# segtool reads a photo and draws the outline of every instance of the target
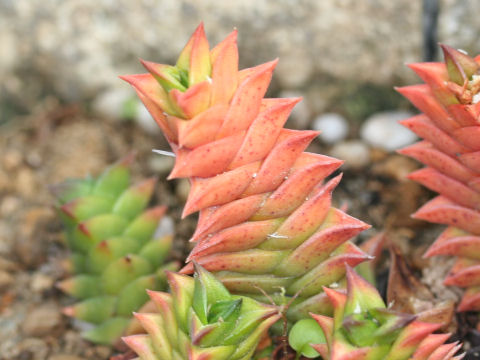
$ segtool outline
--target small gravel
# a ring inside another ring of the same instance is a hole
[[[413,143],[417,138],[415,134],[400,124],[398,121],[411,117],[412,113],[401,111],[389,111],[374,114],[365,121],[360,130],[361,138],[369,145],[389,151],[393,151]]]
[[[367,165],[370,161],[370,151],[367,145],[361,141],[357,140],[351,140],[338,143],[331,149],[330,153],[332,156],[345,161],[344,166],[346,168],[361,168]]]
[[[339,114],[335,113],[326,113],[316,117],[312,123],[312,128],[315,130],[320,131],[319,138],[323,141],[328,144],[332,144],[343,140],[347,137],[349,130],[349,126],[348,122],[344,117]]]
[[[31,310],[27,315],[25,321],[22,325],[22,329],[23,333],[29,336],[44,336],[49,334],[59,326],[61,322],[62,318],[59,307],[53,304],[45,304]]]

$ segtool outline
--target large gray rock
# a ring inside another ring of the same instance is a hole
[[[69,101],[81,101],[94,98],[101,92],[124,86],[116,75],[143,71],[136,58],[140,57],[160,62],[173,62],[195,27],[203,20],[211,43],[215,44],[235,27],[239,29],[239,42],[242,66],[251,66],[276,57],[281,57],[274,83],[289,91],[312,86],[326,78],[343,84],[369,82],[386,85],[410,82],[415,78],[403,63],[421,60],[422,53],[421,14],[421,2],[405,0],[391,1],[368,1],[346,0],[327,1],[309,0],[283,0],[279,1],[257,0],[228,1],[206,0],[197,2],[189,0],[136,1],[122,0],[0,0],[0,42],[3,46],[0,61],[0,89],[17,103],[27,105],[49,92]],[[465,1],[443,0],[440,21],[440,40],[474,51],[478,49],[479,22],[474,18],[480,9],[480,4],[474,0]]]
[[[101,0],[0,0],[0,38],[2,46],[1,74],[10,78],[6,85],[13,91],[34,86],[27,81],[33,77],[39,77],[46,81],[65,98],[75,100],[93,96],[104,87],[120,84],[117,74],[142,71],[137,61],[137,56],[166,63],[173,61],[196,26],[203,20],[211,43],[216,43],[235,27],[239,28],[242,65],[249,66],[277,57],[283,59],[279,69],[279,83],[286,87],[300,87],[308,83],[315,74],[328,73],[338,78],[359,81],[389,82],[392,78],[405,77],[406,71],[401,63],[420,58],[420,3],[405,0],[396,2],[382,1],[359,2],[355,0],[333,1],[302,0],[298,1],[275,1],[259,0],[225,1],[207,0],[200,2],[176,0],[153,1]]]
[[[476,0],[440,0],[441,9],[439,19],[439,41],[454,47],[464,49],[472,55],[477,55],[480,51],[480,44],[478,40],[480,36],[480,24],[478,20],[478,15],[480,12],[480,2]]]

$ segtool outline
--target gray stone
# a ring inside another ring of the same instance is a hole
[[[339,84],[356,84],[368,82],[389,86],[394,82],[400,84],[417,81],[413,73],[403,64],[422,60],[422,2],[405,0],[393,1],[358,1],[354,0],[326,1],[307,0],[287,1],[250,0],[222,2],[211,0],[193,2],[186,0],[143,1],[113,0],[18,0],[14,1],[0,1],[0,41],[4,55],[0,60],[0,91],[4,89],[22,104],[30,104],[48,90],[65,100],[74,101],[93,99],[107,89],[123,86],[117,76],[121,74],[144,72],[137,58],[172,64],[197,24],[203,19],[211,45],[223,39],[234,27],[238,28],[241,66],[248,67],[278,57],[280,61],[275,79],[283,89],[305,89],[324,79]],[[439,40],[464,49],[474,54],[479,52],[480,25],[476,16],[480,10],[480,3],[475,0],[440,0]]]
[[[328,144],[336,143],[336,142],[344,140],[347,136],[349,131],[349,125],[347,120],[342,116],[336,113],[325,113],[315,118],[312,123],[312,127],[314,130],[321,131],[319,138],[323,141]]]
[[[125,87],[115,87],[103,92],[98,95],[92,104],[92,109],[98,114],[105,117],[115,119],[121,119],[125,117],[125,109],[129,100],[133,99],[133,95],[129,88]]]
[[[84,359],[77,356],[65,354],[57,354],[49,357],[48,360],[84,360]]]
[[[453,47],[462,49],[468,52],[473,56],[477,55],[480,51],[478,39],[480,36],[480,25],[478,21],[478,14],[480,11],[480,2],[473,0],[455,1],[457,0],[440,0],[441,10],[439,14],[438,35],[439,41]]]
[[[47,357],[49,350],[47,343],[41,339],[35,338],[27,338],[22,340],[18,347],[18,349],[21,355],[19,358],[25,358],[33,360],[43,360]],[[46,335],[48,334],[43,334]]]
[[[32,291],[37,293],[41,293],[48,290],[52,288],[54,283],[54,279],[52,277],[45,274],[39,273],[41,272],[36,272],[32,277],[30,285],[30,287]]]
[[[292,53],[287,56],[278,63],[275,74],[281,86],[288,89],[293,88],[297,88],[306,85],[314,72],[314,59],[305,51],[300,50]]]
[[[417,138],[415,134],[400,124],[399,121],[412,116],[411,113],[403,111],[389,111],[378,113],[373,115],[365,121],[360,130],[361,138],[370,145],[376,147],[389,151],[393,151],[413,143]]]
[[[1,43],[7,48],[0,67],[6,78],[3,84],[17,84],[10,87],[21,98],[42,95],[41,82],[27,81],[32,78],[41,78],[47,89],[52,89],[64,99],[77,101],[92,98],[109,88],[120,85],[119,74],[144,72],[138,61],[138,57],[159,62],[172,63],[197,25],[203,20],[211,45],[215,44],[226,36],[235,26],[239,31],[239,43],[242,68],[279,57],[278,81],[283,88],[299,88],[305,86],[319,75],[328,74],[343,81],[389,83],[394,79],[415,78],[403,63],[421,59],[421,2],[407,1],[364,2],[352,0],[332,1],[298,0],[288,1],[247,0],[236,2],[170,0],[160,1],[62,0],[52,1],[32,0],[0,1],[0,25]],[[479,28],[473,18],[468,26]]]
[[[44,304],[31,310],[27,315],[25,320],[22,325],[22,329],[23,333],[29,336],[42,336],[50,334],[51,332],[61,324],[61,320],[60,309],[55,304],[50,303]]]
[[[169,216],[164,216],[160,221],[155,231],[154,238],[158,238],[169,235],[173,235],[175,232],[175,225],[173,219]]]
[[[2,292],[4,291],[11,286],[14,282],[14,277],[9,273],[5,271],[0,270],[0,292]]]
[[[337,144],[331,149],[330,154],[334,157],[345,161],[344,166],[346,168],[361,168],[367,165],[370,161],[370,152],[368,146],[362,142],[358,140],[353,140],[349,141],[345,141]]]

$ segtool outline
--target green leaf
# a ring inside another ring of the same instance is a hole
[[[115,198],[119,196],[128,186],[130,182],[130,172],[128,166],[131,161],[131,157],[127,157],[116,164],[115,164],[107,169],[97,180],[94,187],[93,192],[94,195],[111,196],[109,197]]]
[[[66,293],[78,299],[86,299],[92,297],[101,295],[101,293],[98,278],[99,277],[88,275],[83,274],[72,277],[61,282],[58,286]]]
[[[137,311],[143,305],[148,301],[148,295],[145,289],[154,290],[159,290],[158,286],[159,282],[155,275],[146,275],[138,278],[126,285],[121,291],[118,296],[117,306],[116,311],[117,314],[125,316],[131,316],[132,312]]]
[[[162,64],[141,60],[142,64],[162,87],[167,93],[173,89],[177,89],[184,92],[186,89],[181,82],[180,75],[177,67],[169,65]]]
[[[201,282],[197,275],[195,278],[195,284],[193,296],[193,301],[192,306],[195,313],[202,324],[204,325],[208,324],[208,309],[207,290],[201,283]]]
[[[195,285],[192,277],[172,272],[166,273],[169,284],[173,302],[175,304],[174,309],[176,317],[180,331],[179,334],[189,332],[189,314],[192,310],[192,299]]]
[[[224,301],[220,301],[216,303],[211,305],[208,315],[208,323],[213,323],[219,321],[220,317],[224,322],[233,321],[237,319],[241,309],[242,299],[236,299],[238,300]]]
[[[129,219],[132,219],[140,214],[144,209],[148,203],[152,195],[156,179],[152,178],[141,182],[130,187],[121,194],[115,202],[113,208],[112,213],[120,215],[125,217]]]
[[[217,346],[213,347],[203,348],[192,346],[191,349],[191,359],[208,359],[223,360],[227,360],[231,359],[231,355],[235,352],[235,346]]]
[[[101,241],[110,237],[120,235],[124,230],[128,224],[127,220],[117,215],[109,214],[103,214],[88,220],[81,223],[72,231],[71,244],[74,250],[86,253],[96,244]]]
[[[369,346],[374,344],[377,340],[373,335],[377,330],[379,325],[372,319],[366,311],[365,313],[355,314],[350,315],[346,316],[343,320],[342,326],[342,330],[344,334],[349,340],[352,343],[359,347],[364,347]]]
[[[131,320],[129,318],[115,317],[105,321],[98,326],[91,330],[87,331],[82,334],[84,338],[88,340],[98,344],[109,345],[113,345],[119,338],[123,333],[125,329]]]
[[[272,312],[278,311],[274,307],[260,303],[247,297],[242,297],[241,313],[239,316],[234,328],[224,341],[224,344],[229,345],[237,344],[241,341],[250,336],[252,332],[268,317],[271,316]],[[240,297],[234,296],[234,300]]]
[[[111,198],[100,196],[89,195],[87,196],[81,197],[73,200],[63,205],[60,209],[65,215],[69,217],[76,222],[81,222],[89,219],[95,216],[108,213],[112,210],[113,202]]]
[[[169,235],[151,241],[141,248],[138,254],[142,257],[148,260],[154,268],[161,266],[165,261],[171,249],[172,245],[173,237]]]
[[[90,176],[85,179],[69,179],[59,184],[54,185],[51,187],[51,191],[55,197],[56,197],[60,204],[63,204],[71,201],[77,198],[85,196],[90,194],[93,187],[94,181]]]
[[[136,255],[129,255],[115,261],[108,266],[101,276],[102,287],[106,294],[114,295],[119,294],[123,287],[140,276],[152,273],[152,267],[148,261]]]
[[[195,278],[199,280],[199,284],[206,290],[208,300],[208,304],[211,305],[219,301],[223,301],[230,300],[231,296],[229,292],[226,288],[215,276],[199,265],[195,263]]]
[[[68,310],[67,315],[70,315],[81,320],[96,324],[99,324],[110,318],[114,313],[116,301],[116,298],[111,296],[100,296],[98,297],[90,298],[81,302],[75,304]]]
[[[195,263],[195,285],[193,297],[193,308],[202,323],[207,325],[208,321],[208,307],[220,301],[226,301],[231,299],[231,295],[222,283],[218,280],[209,272],[199,265]]]
[[[344,315],[345,317],[352,314],[360,314],[371,309],[380,308],[384,308],[386,307],[380,295],[375,287],[356,273],[351,268],[347,266],[347,299],[344,310]]]
[[[72,273],[81,273],[85,271],[86,263],[85,265],[86,260],[85,256],[82,254],[77,253],[73,253],[71,256],[70,260],[72,268]]]
[[[199,344],[203,347],[208,347],[218,345],[233,345],[231,344],[225,344],[225,341],[238,324],[238,319],[240,315],[240,311],[242,299],[217,302],[210,307],[208,317],[208,325],[203,327],[204,330],[209,328],[205,335],[201,337]]]
[[[291,329],[289,334],[288,339],[290,346],[300,354],[308,358],[315,358],[321,355],[309,345],[312,344],[320,344],[326,342],[325,337],[321,328],[319,324],[315,320],[311,319],[304,319],[297,322]]]
[[[133,220],[125,229],[122,235],[128,237],[135,239],[142,245],[148,242],[153,236],[158,226],[160,220],[165,212],[165,207],[155,207],[145,211]]]
[[[140,245],[137,240],[119,236],[121,237],[112,237],[106,240],[104,240],[92,247],[88,254],[86,265],[88,272],[95,274],[100,274],[114,261],[129,254],[134,254],[137,252]]]

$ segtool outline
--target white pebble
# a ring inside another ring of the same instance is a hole
[[[132,98],[132,94],[131,90],[127,87],[123,88],[111,88],[96,97],[92,105],[93,110],[98,114],[105,117],[115,119],[120,119],[124,116],[123,111],[124,113],[125,103],[127,102]]]
[[[328,144],[332,144],[343,140],[347,137],[349,130],[348,121],[342,116],[336,113],[326,113],[321,115],[320,115],[314,119],[312,126],[313,130],[321,131],[319,138]]]
[[[417,138],[415,134],[397,122],[412,116],[411,113],[403,111],[390,111],[388,112],[381,112],[373,115],[367,119],[360,129],[361,138],[370,145],[376,147],[389,151],[393,151],[413,143]]]
[[[338,143],[332,148],[330,153],[334,157],[345,161],[344,167],[359,168],[366,166],[370,161],[370,152],[367,145],[362,142],[358,140],[351,140]]]
[[[168,216],[164,216],[160,220],[154,235],[154,238],[158,238],[163,236],[170,235],[174,234],[174,222],[172,218]]]

